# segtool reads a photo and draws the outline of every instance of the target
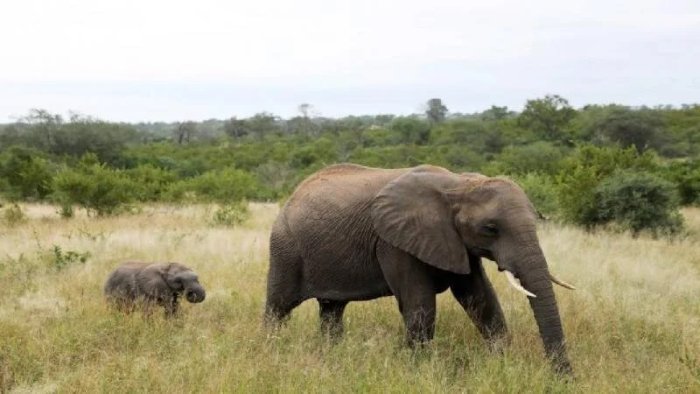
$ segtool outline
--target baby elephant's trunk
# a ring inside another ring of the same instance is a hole
[[[188,288],[187,288],[185,292],[185,296],[188,302],[193,303],[198,303],[203,301],[206,297],[206,293],[204,289],[201,285],[194,285]]]

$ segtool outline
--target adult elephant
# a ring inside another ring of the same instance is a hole
[[[409,345],[430,340],[434,334],[436,294],[449,288],[488,342],[507,336],[507,328],[500,305],[481,264],[481,256],[494,260],[515,287],[528,295],[546,351],[559,371],[570,372],[571,368],[566,354],[564,336],[551,281],[573,288],[550,274],[536,234],[536,214],[523,190],[511,181],[474,174],[456,174],[440,167],[426,166],[404,169],[378,169],[349,164],[329,166],[310,176],[298,187],[282,210],[273,226],[270,242],[270,266],[267,285],[266,322],[273,323],[287,317],[291,310],[308,298],[317,298],[320,308],[321,329],[334,334],[342,334],[342,315],[347,302],[394,295],[405,323]]]

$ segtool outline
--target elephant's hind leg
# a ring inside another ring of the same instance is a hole
[[[332,339],[338,340],[342,335],[344,330],[343,323],[343,314],[348,301],[336,301],[324,299],[318,299],[320,320],[320,327],[322,334],[327,335]]]
[[[264,317],[266,325],[274,326],[288,318],[290,312],[304,300],[302,293],[302,268],[303,260],[295,251],[291,237],[277,233],[273,230],[270,241],[270,268],[268,274],[266,307]]]

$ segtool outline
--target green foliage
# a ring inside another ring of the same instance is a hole
[[[58,245],[53,245],[52,254],[52,265],[55,269],[59,271],[74,263],[78,262],[84,264],[90,256],[90,252],[78,252],[70,250],[65,251]]]
[[[573,155],[562,161],[561,169],[557,177],[557,192],[558,202],[561,209],[560,214],[562,218],[573,223],[588,226],[597,222],[597,204],[594,191],[601,181],[619,169],[631,169],[643,171],[654,171],[657,167],[655,156],[648,152],[640,154],[632,147],[625,149],[610,147],[597,147],[590,145],[585,145],[577,148]]]
[[[647,172],[626,170],[617,172],[600,183],[593,192],[597,203],[595,219],[595,224],[601,224],[613,222],[619,227],[636,235],[643,230],[650,230],[654,235],[665,234],[675,234],[682,230],[682,218],[678,210],[678,199],[673,184]]]
[[[397,143],[408,144],[424,144],[429,140],[431,128],[429,124],[423,120],[413,117],[401,117],[393,120],[389,128],[397,135],[398,139]]]
[[[667,109],[663,111],[664,125],[663,135],[668,139],[657,147],[660,153],[666,156],[675,157],[689,157],[700,158],[700,105],[696,104],[691,106],[684,106],[679,109]]]
[[[199,176],[174,183],[168,192],[170,199],[175,200],[183,200],[187,196],[197,201],[214,202],[226,204],[256,197],[259,186],[256,179],[249,173],[238,169],[229,168],[220,170],[212,171],[207,172]]]
[[[125,170],[124,175],[133,182],[136,187],[133,191],[135,199],[142,202],[149,201],[158,201],[162,199],[172,184],[176,182],[178,178],[176,173],[170,170],[156,167],[150,164],[145,164],[131,169]]]
[[[681,204],[686,205],[696,205],[700,204],[700,159],[692,160],[676,161],[667,166],[662,172],[668,180],[673,181],[676,186],[680,199]]]
[[[539,174],[530,172],[516,178],[517,183],[521,186],[538,212],[546,217],[556,216],[560,210],[557,198],[557,185],[554,177],[544,174]]]
[[[445,120],[448,110],[448,109],[442,102],[441,98],[432,98],[426,103],[427,108],[425,112],[428,119],[431,124],[435,124],[443,122]]]
[[[53,174],[53,170],[51,164],[45,159],[41,153],[33,149],[15,146],[0,154],[0,179],[5,179],[0,185],[4,188],[0,189],[8,198],[15,200],[41,200],[51,193],[51,181]]]
[[[336,147],[333,141],[325,137],[323,137],[316,140],[312,143],[302,147],[294,151],[291,156],[290,165],[294,168],[300,169],[312,166],[316,164],[329,165],[337,161]]]
[[[354,151],[349,158],[350,162],[374,167],[387,168],[392,168],[413,166],[425,163],[429,163],[428,159],[434,148],[414,145],[394,145],[385,147],[367,148]]]
[[[430,139],[431,144],[438,145],[458,144],[467,146],[476,152],[482,152],[482,154],[490,154],[499,152],[505,144],[505,139],[501,124],[490,122],[485,122],[474,120],[454,120],[456,121],[445,122],[434,127],[431,132]]]
[[[518,118],[518,122],[521,126],[526,128],[535,132],[538,138],[547,141],[566,141],[569,137],[565,131],[568,124],[575,117],[576,111],[569,104],[567,100],[557,95],[546,95],[543,99],[528,100],[523,111]]]
[[[104,122],[96,119],[75,114],[71,115],[69,121],[65,121],[60,115],[52,114],[45,110],[34,109],[26,116],[8,133],[3,132],[0,136],[0,141],[35,149],[58,156],[66,155],[75,157],[79,157],[89,152],[96,154],[100,161],[112,164],[116,164],[123,150],[128,143],[139,141],[139,134],[133,127],[121,124]]]
[[[75,204],[86,209],[89,213],[93,212],[100,216],[117,213],[134,200],[134,193],[138,189],[138,185],[127,177],[123,171],[111,169],[104,164],[99,163],[95,155],[86,154],[75,169],[65,168],[55,176],[54,181],[55,199],[63,206]]]
[[[109,123],[75,114],[65,118],[44,110],[34,110],[15,124],[0,126],[0,193],[9,200],[41,200],[51,196],[60,204],[62,216],[71,218],[73,208],[82,206],[99,215],[117,212],[132,202],[173,201],[229,202],[243,200],[277,200],[289,195],[302,179],[323,166],[344,161],[384,168],[408,167],[427,163],[443,166],[454,171],[475,171],[491,175],[506,174],[521,180],[542,212],[584,226],[594,220],[596,204],[593,192],[603,180],[620,169],[646,171],[663,176],[674,183],[683,204],[699,204],[700,106],[633,108],[616,105],[591,105],[575,111],[561,96],[550,95],[527,102],[521,114],[499,106],[471,114],[454,112],[447,117],[447,109],[439,98],[428,101],[426,114],[405,116],[383,115],[348,116],[338,119],[317,117],[309,104],[299,105],[300,116],[284,119],[264,111],[248,118],[213,119],[202,122],[142,123],[133,126]],[[93,156],[91,165],[78,158]],[[656,153],[675,161],[659,159]]]
[[[506,147],[500,154],[496,155],[495,160],[488,165],[484,172],[495,174],[514,174],[521,175],[533,172],[537,173],[554,174],[558,172],[560,168],[560,163],[564,157],[566,149],[556,146],[549,142],[543,141],[539,141],[527,145]]]
[[[57,212],[62,218],[67,219],[72,218],[74,215],[74,206],[67,202],[63,202],[60,206]]]
[[[5,223],[10,226],[16,225],[26,220],[26,216],[22,210],[20,206],[15,203],[3,208],[1,212],[2,212],[2,218]]]
[[[611,108],[608,112],[595,126],[596,128],[595,133],[597,138],[604,143],[609,141],[618,144],[622,147],[634,146],[640,152],[654,146],[661,135],[660,131],[663,126],[663,119],[659,112],[646,109],[634,110],[624,107],[616,106]]]
[[[241,138],[249,135],[257,139],[261,139],[270,134],[281,132],[280,123],[280,119],[271,113],[261,112],[248,119],[238,119],[234,117],[230,119],[225,123],[224,128],[226,134],[233,138]]]
[[[248,203],[244,200],[226,204],[217,208],[214,213],[211,221],[213,225],[222,226],[233,226],[241,224],[247,220],[250,216],[250,212],[248,208]]]

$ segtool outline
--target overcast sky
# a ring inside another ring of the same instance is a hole
[[[564,96],[576,107],[591,103],[617,103],[631,105],[700,103],[700,0],[569,1],[469,0],[336,1],[332,0],[275,1],[73,0],[3,0],[0,6],[0,122],[8,122],[36,107],[63,114],[70,110],[113,121],[201,120],[211,118],[245,117],[265,110],[285,117],[297,114],[298,104],[308,102],[324,117],[384,113],[407,114],[422,111],[422,104],[430,98],[439,96],[452,112],[475,112],[497,104],[520,110],[526,100],[552,93]]]

